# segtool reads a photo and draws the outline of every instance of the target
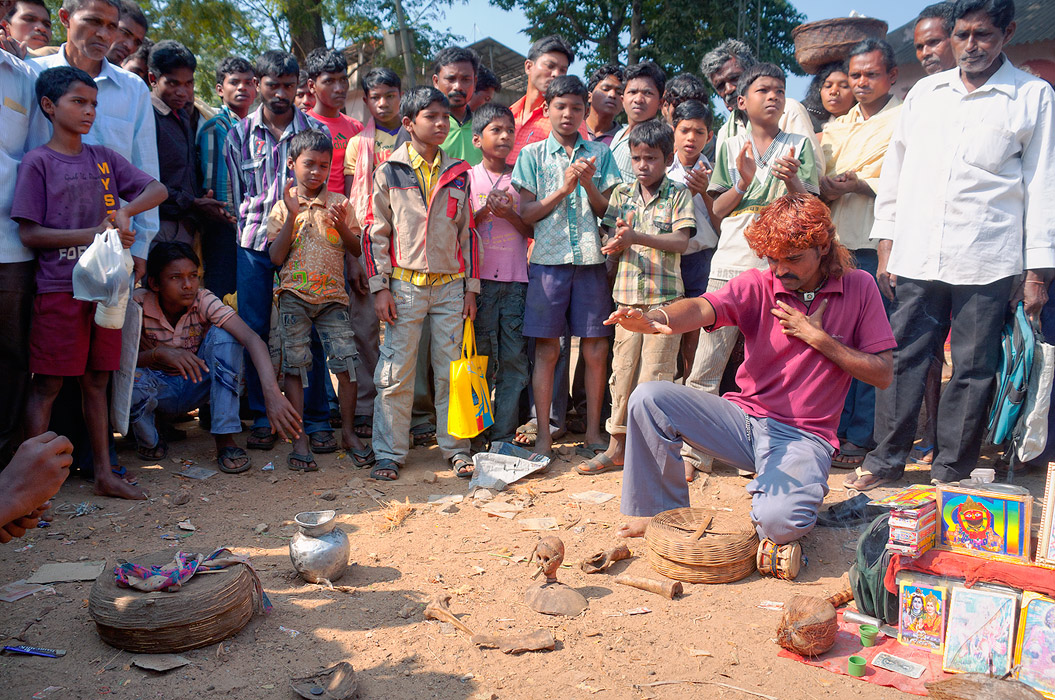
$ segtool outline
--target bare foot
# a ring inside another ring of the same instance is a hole
[[[342,449],[347,452],[354,450],[359,451],[363,450],[365,446],[353,428],[349,430],[342,430],[341,443]]]
[[[641,517],[632,519],[625,523],[621,524],[617,532],[617,536],[626,538],[643,537],[647,526],[651,518],[645,517]]]
[[[94,491],[97,495],[114,497],[135,500],[146,500],[147,494],[144,490],[132,485],[113,474],[107,466],[106,471],[108,475],[101,478],[98,473],[96,474]]]

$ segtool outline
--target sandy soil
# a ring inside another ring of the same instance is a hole
[[[858,530],[816,529],[803,543],[809,564],[794,583],[752,576],[729,585],[687,585],[684,597],[674,601],[613,583],[610,574],[586,575],[576,567],[562,569],[559,579],[586,595],[591,604],[579,619],[553,618],[536,614],[521,602],[533,569],[525,562],[541,535],[521,530],[520,519],[549,516],[558,520],[569,563],[617,544],[618,497],[600,506],[575,503],[571,494],[592,490],[620,494],[621,474],[581,477],[574,472],[575,456],[560,458],[548,474],[499,495],[498,500],[518,499],[527,506],[514,520],[488,516],[475,503],[461,503],[451,515],[425,504],[430,494],[465,494],[467,484],[448,471],[436,447],[414,449],[398,483],[376,483],[339,455],[319,455],[320,472],[299,474],[285,468],[286,445],[270,453],[252,452],[254,469],[242,475],[218,474],[202,482],[176,476],[184,460],[214,468],[212,440],[194,426],[188,440],[174,444],[161,464],[143,464],[127,449],[120,456],[151,494],[151,500],[136,504],[94,496],[86,481],[71,477],[53,503],[58,513],[53,524],[0,549],[0,585],[27,577],[45,562],[107,559],[108,563],[177,548],[205,553],[221,545],[250,555],[275,608],[270,616],[258,616],[225,643],[183,653],[193,664],[162,675],[130,666],[130,656],[101,642],[86,608],[91,582],[54,584],[54,592],[0,604],[0,633],[9,639],[39,617],[21,637],[25,644],[68,649],[63,659],[0,655],[3,698],[29,698],[53,685],[46,698],[92,698],[108,694],[129,698],[293,698],[287,681],[345,659],[355,666],[363,698],[755,698],[824,698],[866,696],[873,700],[898,697],[902,694],[779,658],[773,636],[781,613],[759,608],[760,601],[784,601],[796,594],[827,595],[835,591],[852,558]],[[334,507],[351,540],[354,565],[339,583],[355,587],[351,594],[305,584],[294,574],[286,547],[296,512]],[[448,625],[422,620],[424,602],[442,591],[452,595],[451,608],[473,630],[509,633],[549,629],[558,641],[555,651],[514,656],[476,648]],[[735,471],[721,470],[691,487],[693,504],[728,508],[746,517],[749,500]],[[382,504],[393,500],[413,504],[416,513],[386,534]],[[643,557],[643,539],[630,542],[637,556],[612,570],[656,577]],[[668,680],[719,682],[742,690],[715,685],[645,685]],[[839,486],[845,472],[835,471],[829,502],[846,498]],[[85,500],[101,507],[86,516],[69,516]],[[198,530],[181,533],[176,523],[188,518]],[[1035,476],[1026,482],[1039,497],[1044,485]],[[928,472],[911,471],[907,480],[922,483]],[[625,614],[644,605],[651,613]],[[182,543],[162,538],[182,534]],[[275,471],[260,470],[271,459]]]

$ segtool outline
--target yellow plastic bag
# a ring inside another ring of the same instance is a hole
[[[467,319],[464,324],[463,342],[461,358],[450,363],[450,372],[447,433],[457,438],[468,439],[476,436],[493,424],[493,417],[490,393],[486,378],[488,357],[476,355],[475,337],[472,320]]]

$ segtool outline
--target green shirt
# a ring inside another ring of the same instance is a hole
[[[476,165],[482,162],[482,152],[473,145],[472,118],[470,110],[466,107],[466,118],[464,123],[460,124],[454,116],[450,114],[450,130],[446,139],[440,147],[450,156],[464,160],[471,165]]]

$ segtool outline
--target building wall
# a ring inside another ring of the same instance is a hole
[[[1046,41],[1012,46],[1006,50],[1006,54],[1014,65],[1022,66],[1026,61],[1040,59],[1055,62],[1055,39]],[[924,74],[921,67],[917,61],[913,60],[910,63],[899,65],[899,76],[894,91],[902,99],[908,91]]]

